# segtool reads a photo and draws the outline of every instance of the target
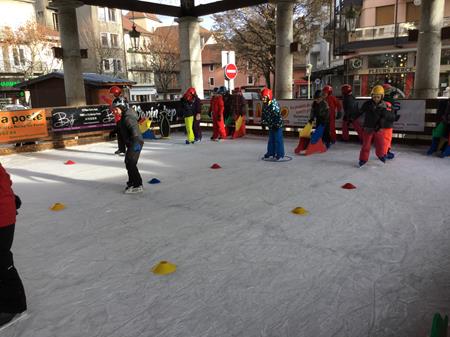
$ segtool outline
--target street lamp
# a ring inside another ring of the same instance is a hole
[[[132,29],[129,33],[130,38],[131,40],[131,44],[134,51],[138,51],[139,50],[140,42],[139,43],[141,33],[136,30],[136,26],[133,22]]]
[[[306,69],[306,74],[308,78],[308,85],[307,96],[309,100],[311,97],[311,86],[310,81],[312,69],[312,64],[307,64]]]
[[[345,26],[347,31],[352,33],[356,31],[356,27],[357,21],[359,15],[359,11],[351,5],[345,12],[344,17],[345,15]]]

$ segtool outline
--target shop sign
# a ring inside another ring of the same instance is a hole
[[[368,70],[368,74],[384,74],[403,73],[408,73],[413,72],[413,68],[411,67],[394,67],[390,68],[369,68]]]

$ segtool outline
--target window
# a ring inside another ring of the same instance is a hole
[[[406,22],[416,22],[420,21],[421,13],[421,7],[419,6],[414,5],[414,3],[413,2],[409,2],[408,4],[407,2],[406,15]]]
[[[121,60],[117,59],[118,60],[114,60],[115,67],[115,71],[120,72],[122,72],[122,64]]]
[[[110,71],[110,63],[108,59],[104,59],[103,62],[103,70],[106,71]]]
[[[390,6],[385,6],[377,7],[376,10],[376,26],[387,25],[394,24],[395,5],[388,5]]]
[[[107,47],[109,46],[108,39],[108,34],[106,33],[101,33],[101,43],[102,47]]]
[[[251,69],[251,65],[250,61],[247,61],[246,64],[246,70],[250,70]]]
[[[209,80],[209,84],[210,86],[214,86],[215,82],[215,81],[214,77],[210,77]]]
[[[54,12],[52,13],[53,25],[53,29],[57,31],[59,31],[59,21],[58,14]]]
[[[212,72],[214,71],[214,64],[210,64],[209,67],[209,71]]]
[[[441,52],[441,65],[450,65],[450,49],[443,49]]]
[[[20,48],[19,51],[19,56],[21,65],[25,65],[25,59],[24,50]]]
[[[13,56],[14,64],[15,66],[19,66],[20,64],[18,49],[17,48],[13,48]]]
[[[102,7],[98,7],[98,20],[102,21],[106,21],[106,8]]]
[[[109,21],[116,22],[116,13],[115,9],[108,8],[107,11],[108,9],[108,17]]]
[[[110,34],[111,46],[112,47],[117,47],[115,48],[119,47],[118,40],[118,35],[116,34]]]
[[[248,76],[247,79],[247,84],[249,84],[249,85],[254,83],[253,80],[253,76]]]

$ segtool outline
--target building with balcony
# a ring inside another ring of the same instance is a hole
[[[341,1],[335,10],[335,40],[334,53],[345,57],[345,66],[344,77],[345,81],[353,85],[355,94],[365,96],[370,95],[370,90],[375,84],[389,83],[403,91],[407,98],[411,95],[414,84],[414,76],[416,64],[417,40],[417,30],[419,26],[421,12],[420,1],[394,0],[366,0],[362,1]],[[448,34],[443,34],[442,48],[440,86],[443,90],[450,84],[450,40],[446,39]],[[347,26],[343,29],[346,14],[351,13],[351,9],[357,8],[356,25],[353,29],[349,29],[347,20]],[[450,26],[450,0],[445,0],[444,27]]]
[[[23,91],[13,86],[19,82],[57,70],[62,69],[62,62],[54,58],[52,48],[59,46],[59,33],[54,25],[44,20],[44,16],[51,18],[53,10],[46,6],[45,0],[1,0],[0,5],[0,105],[19,102],[26,104],[28,99]]]

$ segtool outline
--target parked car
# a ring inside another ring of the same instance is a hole
[[[30,108],[25,106],[21,104],[7,104],[2,107],[2,110],[7,111],[17,111],[30,109]]]

